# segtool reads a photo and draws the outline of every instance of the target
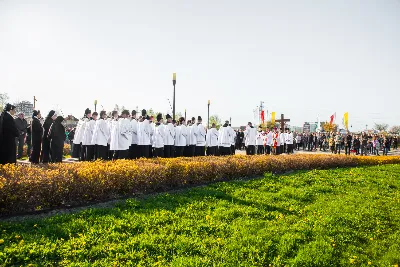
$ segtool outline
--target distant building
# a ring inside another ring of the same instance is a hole
[[[19,102],[14,104],[14,105],[16,108],[16,112],[17,114],[21,112],[24,113],[25,117],[31,117],[33,113],[33,104],[31,102],[27,101],[23,101]]]

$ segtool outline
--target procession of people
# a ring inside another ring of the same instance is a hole
[[[161,113],[154,117],[149,115],[144,108],[139,115],[135,109],[131,112],[124,110],[120,114],[114,110],[109,117],[106,111],[96,112],[86,109],[83,116],[78,122],[75,128],[66,130],[63,124],[64,118],[52,109],[43,120],[40,111],[34,110],[32,116],[32,122],[28,125],[23,113],[18,113],[15,119],[16,107],[11,104],[7,104],[0,118],[0,145],[1,151],[0,164],[13,163],[22,158],[24,144],[27,144],[27,154],[31,164],[63,162],[63,149],[66,142],[71,145],[71,157],[82,161],[128,159],[160,157],[171,158],[176,157],[217,156],[234,155],[236,150],[245,150],[247,155],[292,154],[295,150],[312,151],[329,151],[338,155],[344,150],[345,155],[382,155],[387,155],[391,148],[398,149],[398,136],[375,135],[368,133],[357,134],[333,132],[327,133],[301,133],[293,132],[288,128],[284,129],[255,127],[250,121],[244,129],[234,130],[228,120],[218,128],[214,122],[209,129],[204,125],[201,116],[193,117],[187,121],[182,117],[175,121],[168,113],[164,118]]]

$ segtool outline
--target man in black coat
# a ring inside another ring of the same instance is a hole
[[[18,150],[17,159],[21,159],[23,154],[23,148],[25,141],[27,129],[28,124],[24,117],[24,113],[20,112],[15,120],[15,122],[16,126],[19,131],[19,135],[16,139],[16,144],[18,148]]]
[[[42,142],[43,133],[43,129],[42,125],[40,121],[41,117],[40,111],[38,111],[34,110],[32,116],[33,120],[32,121],[31,132],[32,152],[30,157],[30,161],[34,164],[38,164],[40,159],[41,148]]]
[[[50,141],[51,153],[51,161],[54,163],[58,162],[62,162],[63,154],[63,148],[66,137],[65,131],[65,127],[62,124],[63,120],[64,120],[62,116],[58,116],[52,124],[49,131],[47,136]]]
[[[0,164],[16,163],[16,147],[15,140],[20,134],[18,130],[13,117],[15,113],[15,109],[16,107],[10,104],[7,104],[0,118]]]
[[[42,163],[48,163],[50,160],[51,155],[50,144],[50,140],[48,137],[48,133],[52,124],[56,118],[57,116],[54,110],[51,110],[46,118],[43,126],[44,130],[44,133],[42,143],[42,151],[41,156],[40,158]]]

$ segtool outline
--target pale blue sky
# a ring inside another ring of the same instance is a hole
[[[400,0],[318,0],[302,0],[282,1],[254,0],[243,1],[233,0],[174,1],[160,0],[149,1],[95,0],[0,0],[0,92],[7,92],[12,99],[30,100],[35,95],[39,99],[38,107],[45,112],[58,106],[67,114],[81,115],[86,107],[92,107],[94,98],[109,111],[118,103],[132,109],[137,106],[165,112],[169,109],[168,97],[172,100],[172,73],[177,71],[177,111],[188,110],[188,116],[207,116],[207,100],[211,99],[211,114],[218,114],[223,120],[232,117],[234,127],[253,119],[253,110],[263,100],[268,110],[283,113],[292,119],[292,125],[301,125],[305,121],[315,121],[318,113],[323,121],[336,111],[339,122],[343,113],[348,110],[353,129],[358,130],[377,122],[400,124],[399,108],[400,92]]]

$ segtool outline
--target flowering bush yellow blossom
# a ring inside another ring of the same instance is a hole
[[[184,158],[166,159],[150,159],[85,162],[73,164],[51,164],[43,166],[13,165],[0,165],[0,214],[9,214],[34,211],[74,205],[79,205],[142,193],[159,192],[174,188],[191,185],[197,185],[216,181],[231,180],[236,178],[260,176],[268,172],[275,172],[280,173],[293,170],[323,169],[341,167],[352,167],[364,165],[393,164],[400,163],[400,156],[378,157],[362,157],[338,155],[306,155],[277,156],[241,156]]]

